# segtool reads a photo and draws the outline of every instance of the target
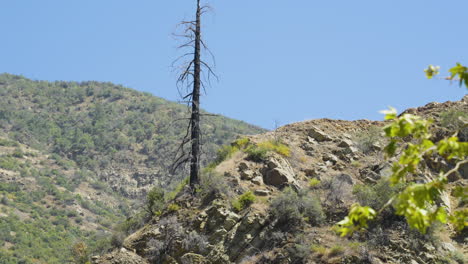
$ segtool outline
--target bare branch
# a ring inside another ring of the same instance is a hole
[[[175,68],[174,67],[174,66],[177,62],[183,58],[185,58],[187,56],[193,56],[193,52],[188,52],[190,53],[185,53],[184,55],[180,56],[172,62],[171,67]]]

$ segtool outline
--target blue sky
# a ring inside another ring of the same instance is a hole
[[[273,128],[276,122],[282,124],[324,117],[338,119],[382,119],[378,112],[390,105],[400,110],[425,104],[432,101],[459,100],[468,91],[444,80],[426,80],[422,70],[430,64],[441,65],[443,74],[457,62],[468,64],[468,36],[465,29],[468,1],[402,0],[310,1],[242,0],[232,1],[210,0],[214,12],[204,18],[204,36],[216,58],[216,69],[220,82],[214,82],[202,99],[202,105],[206,110],[249,122],[267,128]],[[1,1],[0,72],[19,74],[38,80],[108,81],[120,84],[174,101],[179,99],[175,84],[176,76],[170,64],[182,52],[175,50],[178,43],[171,35],[180,20],[192,18],[195,0],[154,1],[92,0],[69,1],[57,0]]]

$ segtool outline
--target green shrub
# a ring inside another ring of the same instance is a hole
[[[445,127],[459,128],[459,127],[463,126],[463,121],[459,119],[462,118],[468,118],[468,113],[466,112],[451,109],[440,114],[440,124]]]
[[[172,204],[169,204],[167,208],[168,212],[175,212],[179,210],[180,210],[180,206],[179,205],[175,203],[170,203]]]
[[[172,191],[166,193],[165,196],[165,200],[168,201],[173,200],[177,195],[178,194],[183,190],[185,186],[189,184],[189,178],[187,177],[181,181],[174,187]]]
[[[290,156],[290,148],[287,146],[279,142],[270,140],[271,141],[267,141],[256,144],[249,145],[244,151],[248,154],[247,158],[253,161],[259,162],[264,160],[268,157],[268,153],[272,151],[277,153],[283,156],[288,157]]]
[[[468,126],[465,126],[463,121],[461,120],[463,119],[467,119],[468,117],[468,113],[466,112],[454,110],[453,109],[441,113],[440,116],[440,124],[448,129],[452,131],[459,131],[458,136],[462,141],[467,141],[468,139]]]
[[[320,200],[317,196],[309,194],[304,194],[306,195],[300,196],[302,204],[301,205],[302,208],[300,208],[306,221],[307,222],[313,225],[318,225],[323,224],[326,218],[325,214],[322,207]]]
[[[356,142],[356,145],[360,151],[361,150],[364,153],[369,153],[375,150],[373,149],[374,144],[379,142],[379,141],[383,140],[383,129],[377,126],[372,126],[366,131],[364,131],[360,133],[352,140]]]
[[[244,138],[240,138],[235,141],[234,144],[236,146],[240,149],[242,149],[246,147],[250,142],[250,139],[246,137],[242,137]]]
[[[235,200],[232,203],[233,208],[237,211],[240,211],[251,205],[256,199],[256,196],[250,191],[248,191],[241,195]]]
[[[0,146],[9,147],[19,147],[19,143],[14,141],[12,141],[5,139],[1,139],[0,137]]]
[[[359,185],[355,185],[353,189],[353,193],[356,197],[358,202],[363,206],[369,206],[373,208],[382,208],[387,202],[391,198],[400,190],[403,188],[401,184],[395,186],[391,186],[390,182],[386,178],[382,178],[375,184],[371,185],[367,184]],[[387,211],[390,209],[386,209]]]
[[[334,245],[333,247],[332,245],[332,249],[331,247],[328,254],[329,257],[333,257],[343,254],[345,251],[344,247],[340,245]]]
[[[327,248],[321,245],[317,244],[313,244],[310,249],[311,249],[311,251],[321,256],[326,255],[328,251]]]
[[[163,189],[159,187],[155,187],[149,191],[147,195],[146,200],[146,209],[150,214],[151,216],[160,214],[163,208],[165,203],[165,198],[164,200],[165,193]]]
[[[16,158],[23,158],[24,156],[24,154],[22,150],[18,148],[17,147],[11,155]]]
[[[18,169],[20,165],[16,158],[8,157],[6,156],[2,156],[4,157],[0,157],[0,168],[2,168],[8,170],[16,170]]]
[[[315,178],[313,178],[309,180],[309,186],[310,188],[314,188],[318,186],[321,182],[321,181]]]
[[[141,211],[136,214],[134,214],[129,218],[121,222],[116,225],[115,229],[117,232],[121,232],[125,235],[127,235],[135,231],[144,225],[146,218],[146,213],[142,211]]]
[[[243,137],[245,138],[240,138],[235,141],[231,144],[222,146],[218,149],[216,157],[214,161],[207,166],[208,170],[214,169],[214,168],[222,162],[229,158],[238,151],[243,149],[248,145],[250,141],[249,138]]]
[[[258,147],[263,148],[269,151],[273,151],[283,156],[288,157],[291,155],[290,150],[290,148],[284,144],[278,141],[275,141],[272,140],[268,141],[262,142],[258,144]]]
[[[293,227],[293,229],[300,227],[305,221],[313,225],[320,225],[325,221],[326,217],[318,197],[307,192],[300,192],[299,194],[291,188],[288,187],[283,190],[283,192],[272,201],[270,208],[270,212],[278,221],[278,226],[288,226]]]
[[[221,174],[210,171],[200,174],[200,182],[198,186],[196,191],[197,195],[203,199],[212,198],[219,196],[230,197],[232,196],[231,189],[225,177]]]
[[[239,149],[237,146],[230,145],[227,145],[220,147],[217,152],[217,156],[214,162],[215,165],[217,165],[229,158],[235,153],[240,150]]]
[[[245,151],[247,154],[248,155],[247,158],[251,160],[256,162],[260,162],[264,160],[268,157],[268,150],[264,148],[262,148],[256,145],[251,145],[245,149]]]
[[[463,264],[467,262],[468,260],[463,253],[464,252],[458,251],[460,250],[456,250],[450,253],[450,257],[451,259],[456,261],[459,264]]]
[[[300,206],[301,202],[299,196],[292,188],[288,187],[283,190],[283,192],[272,201],[270,208],[270,212],[278,221],[278,225],[287,225],[296,226],[304,220],[300,211]]]

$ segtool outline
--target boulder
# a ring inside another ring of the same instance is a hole
[[[247,163],[245,162],[240,162],[238,166],[239,171],[243,171],[249,169],[249,167]]]
[[[235,225],[241,218],[239,215],[233,212],[228,212],[228,214],[224,222],[223,226],[225,230],[231,230]]]
[[[442,242],[440,246],[442,251],[451,252],[455,252],[457,250],[453,244],[448,242]]]
[[[263,183],[263,178],[261,176],[257,176],[255,177],[251,180],[252,182],[253,183],[257,185],[262,185]]]
[[[267,184],[272,185],[278,187],[285,185],[290,184],[294,182],[294,175],[292,174],[288,171],[281,168],[273,168],[275,169],[268,170],[264,176],[264,182]]]
[[[307,138],[307,142],[315,145],[317,144],[317,141],[313,138],[309,136]]]
[[[315,127],[312,127],[309,131],[309,136],[319,142],[328,141],[332,141],[332,139],[331,137],[321,130]]]
[[[241,170],[240,173],[241,179],[246,180],[250,180],[250,179],[254,178],[255,175],[253,171],[248,169],[244,170]]]
[[[278,187],[295,183],[295,176],[294,172],[289,164],[285,159],[272,157],[267,161],[267,166],[262,172],[263,176],[263,180],[265,184],[272,185]]]
[[[340,147],[345,148],[349,148],[353,146],[354,146],[354,144],[351,140],[347,139],[345,139],[341,141],[340,142],[338,145]]]
[[[330,153],[325,154],[322,158],[324,160],[322,161],[329,162],[334,165],[335,164],[339,161],[338,157],[337,157],[334,155]]]
[[[270,192],[269,190],[261,189],[257,189],[259,190],[255,190],[254,193],[255,195],[260,196],[267,196],[271,193]]]

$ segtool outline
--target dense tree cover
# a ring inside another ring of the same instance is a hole
[[[13,139],[39,149],[46,149],[52,152],[75,161],[79,166],[94,170],[107,168],[111,166],[142,166],[162,170],[162,176],[166,176],[166,169],[171,162],[177,145],[183,137],[186,130],[186,122],[179,121],[187,117],[187,108],[182,105],[166,101],[160,98],[109,83],[87,82],[56,82],[32,81],[23,77],[3,73],[0,77],[0,131],[7,134]],[[203,133],[203,164],[207,163],[207,157],[212,157],[217,147],[227,143],[239,134],[251,134],[261,132],[260,128],[220,116],[204,118],[201,125]]]
[[[4,240],[0,247],[0,259],[5,263],[64,263],[86,259],[92,253],[100,253],[112,243],[119,243],[119,237],[111,238],[114,226],[120,222],[137,226],[142,223],[128,223],[123,220],[132,214],[130,203],[100,180],[99,173],[115,167],[133,170],[141,168],[157,172],[161,183],[169,178],[166,168],[172,161],[174,152],[186,129],[186,123],[177,120],[187,117],[186,106],[164,100],[160,98],[109,83],[87,82],[55,82],[33,81],[17,75],[1,74],[0,79],[0,148],[9,149],[8,153],[0,151],[0,169],[15,173],[22,179],[18,182],[0,181],[0,237]],[[259,128],[220,116],[206,118],[202,123],[204,134],[204,163],[209,162],[217,147],[233,139],[239,134],[251,134],[263,131]],[[95,197],[86,197],[79,194],[83,185],[113,198],[114,203],[110,204]],[[26,145],[40,152],[25,152]],[[84,216],[79,214],[77,208],[87,212]],[[27,184],[23,179],[30,179],[35,184]],[[159,210],[153,206],[150,210]]]
[[[37,183],[33,185],[25,185],[22,181],[16,182],[0,182],[0,237],[2,237],[2,244],[0,244],[0,259],[5,263],[66,263],[71,259],[72,255],[71,249],[73,244],[82,241],[87,244],[91,252],[100,252],[110,246],[110,232],[113,224],[119,221],[127,209],[122,206],[115,208],[103,202],[90,201],[73,192],[77,186],[65,178],[62,170],[36,169],[33,165],[18,162],[22,179],[32,179]],[[86,215],[80,215],[78,209],[89,211]]]

